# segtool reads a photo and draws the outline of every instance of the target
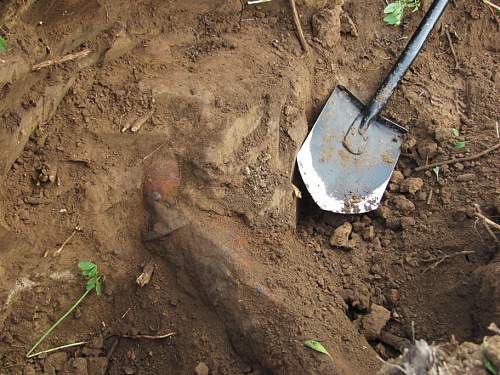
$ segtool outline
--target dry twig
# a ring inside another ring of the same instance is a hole
[[[477,159],[495,150],[500,147],[500,143],[497,143],[497,144],[481,152],[468,157],[459,158],[451,159],[422,166],[415,168],[414,171],[420,171],[435,168],[433,167],[444,165],[460,162],[468,161]]]
[[[120,337],[132,339],[151,339],[155,340],[160,339],[164,339],[175,335],[175,332],[171,332],[163,335],[119,335]]]
[[[79,226],[76,226],[72,233],[70,235],[62,244],[53,254],[53,256],[56,256],[60,254],[68,242],[73,238],[76,233],[82,230]],[[48,254],[44,254],[44,258],[46,255]]]
[[[47,60],[43,62],[36,64],[32,66],[32,71],[38,71],[44,68],[54,65],[58,65],[68,61],[70,61],[84,57],[88,55],[91,51],[90,49],[85,49],[83,50],[75,53],[71,53],[66,55]]]
[[[455,70],[459,70],[460,68],[460,66],[458,58],[454,48],[450,33],[449,32],[447,26],[445,29],[445,33],[454,59],[455,63]]]
[[[305,39],[304,35],[299,16],[297,10],[295,2],[295,0],[289,0],[290,6],[292,10],[295,27],[298,35],[299,40],[304,51],[306,54],[309,50],[306,39]]]
[[[474,206],[475,210],[475,215],[479,221],[480,220],[481,220],[485,228],[489,234],[497,244],[500,244],[500,242],[495,234],[492,229],[493,228],[498,231],[500,230],[500,225],[493,221],[483,214],[481,210],[479,205],[475,204]]]
[[[435,262],[430,266],[428,267],[422,272],[425,273],[430,270],[434,269],[442,263],[447,259],[462,255],[469,255],[475,253],[474,251],[460,251],[452,254],[448,254],[438,257],[423,260],[423,262],[429,263],[430,262]]]

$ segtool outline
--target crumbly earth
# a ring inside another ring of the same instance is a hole
[[[253,6],[237,0],[132,1],[104,0],[4,0],[0,5],[0,34],[8,41],[8,50],[0,54],[0,369],[0,374],[192,374],[259,374],[304,373],[307,367],[319,373],[375,374],[382,363],[376,359],[396,357],[414,337],[442,343],[451,339],[481,343],[489,322],[499,323],[500,261],[494,240],[474,214],[474,204],[495,221],[500,214],[498,149],[475,160],[451,163],[437,170],[415,171],[416,167],[443,160],[471,156],[499,142],[498,14],[480,1],[455,0],[451,4],[383,114],[410,130],[401,157],[378,211],[361,215],[339,215],[321,211],[308,195],[295,169],[295,155],[335,85],[343,85],[364,102],[370,98],[414,31],[431,1],[422,1],[422,10],[408,15],[400,28],[383,24],[383,1],[296,0],[310,51],[304,55],[296,37],[288,1],[278,0]],[[231,297],[239,294],[231,288],[222,305],[202,273],[212,268],[196,263],[176,263],[175,254],[150,251],[147,241],[153,225],[147,203],[156,198],[167,207],[181,207],[188,221],[211,235],[217,255],[222,247],[230,253],[222,262],[239,271],[225,280],[246,290],[241,305]],[[26,360],[25,354],[36,340],[83,292],[84,283],[75,264],[82,260],[94,261],[104,277],[103,296],[89,295],[38,349],[87,340],[89,344]],[[89,48],[91,52],[83,58],[32,72],[32,64]],[[334,361],[301,345],[307,339],[319,340],[329,351]],[[154,264],[149,282],[141,288],[135,279]],[[137,339],[123,336],[160,335],[175,333],[164,339]]]

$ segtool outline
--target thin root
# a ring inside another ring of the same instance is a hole
[[[43,62],[36,64],[32,66],[32,71],[37,71],[50,66],[54,65],[58,65],[68,61],[70,61],[84,57],[88,55],[91,51],[90,49],[85,49],[83,50],[75,53],[71,53],[66,55],[47,60]]]
[[[151,340],[164,339],[173,336],[177,333],[173,332],[172,332],[164,335],[156,335],[158,336],[152,335],[119,335],[120,337],[132,339],[153,339]]]
[[[497,244],[497,246],[500,242],[495,234],[493,230],[494,229],[498,231],[500,230],[500,225],[493,221],[483,214],[481,210],[479,205],[475,204],[474,206],[475,210],[475,215],[483,224],[485,228],[489,234]]]
[[[299,40],[303,49],[306,54],[309,50],[308,45],[304,35],[300,20],[297,10],[295,2],[295,0],[289,0],[290,6],[292,10],[295,27],[298,35]]]
[[[423,262],[430,263],[430,262],[434,262],[431,266],[427,267],[423,272],[424,273],[437,267],[447,259],[462,255],[469,255],[475,253],[474,251],[461,251],[450,254],[449,254],[438,257],[423,260]]]

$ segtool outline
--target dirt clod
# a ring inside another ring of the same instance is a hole
[[[408,192],[413,195],[416,193],[423,187],[424,183],[422,179],[417,177],[412,177],[405,179],[401,185],[400,190],[402,192]]]
[[[391,313],[387,309],[382,306],[376,304],[372,304],[370,312],[366,315],[360,317],[358,323],[361,331],[369,341],[378,338],[382,329],[383,329],[391,317]]]
[[[326,47],[331,48],[335,46],[339,41],[341,34],[341,25],[340,16],[342,9],[338,6],[333,9],[324,9],[313,15],[311,22],[312,26],[313,35]]]
[[[438,147],[437,143],[430,140],[425,140],[418,143],[417,148],[418,152],[420,156],[424,161],[432,159],[437,153]]]
[[[400,211],[404,213],[407,212],[411,212],[415,210],[415,206],[414,203],[402,195],[397,195],[399,196],[394,197],[393,202],[395,208]]]
[[[350,222],[346,222],[336,228],[329,241],[331,246],[340,247],[348,247],[349,241],[350,236],[353,228],[352,224]]]

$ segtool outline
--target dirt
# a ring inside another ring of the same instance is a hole
[[[400,28],[384,25],[381,1],[297,1],[310,52],[302,54],[287,0],[251,5],[235,0],[138,1],[96,0],[52,0],[47,2],[10,0],[0,4],[0,34],[8,41],[8,50],[0,55],[0,317],[0,374],[374,374],[382,366],[376,355],[386,359],[398,356],[413,338],[439,343],[454,339],[480,344],[490,322],[499,323],[499,260],[494,240],[474,214],[474,204],[495,221],[499,214],[498,149],[478,159],[442,166],[439,171],[415,171],[416,167],[445,159],[470,156],[498,143],[499,94],[498,55],[499,19],[482,1],[453,1],[383,114],[409,130],[399,162],[378,210],[364,215],[340,215],[321,211],[308,195],[295,169],[295,155],[335,85],[343,85],[364,102],[370,98],[417,26],[425,10],[408,15]],[[40,345],[40,350],[81,340],[89,343],[27,360],[24,356],[36,340],[85,291],[76,265],[81,260],[94,261],[104,277],[102,296],[91,295]],[[88,47],[92,52],[86,57],[31,73],[31,65]],[[317,339],[328,349],[334,361],[303,346],[304,340]],[[137,338],[137,335],[158,336],[172,334],[163,339]],[[452,54],[447,31],[457,56],[458,69]],[[454,149],[453,144],[465,140],[465,148]]]

